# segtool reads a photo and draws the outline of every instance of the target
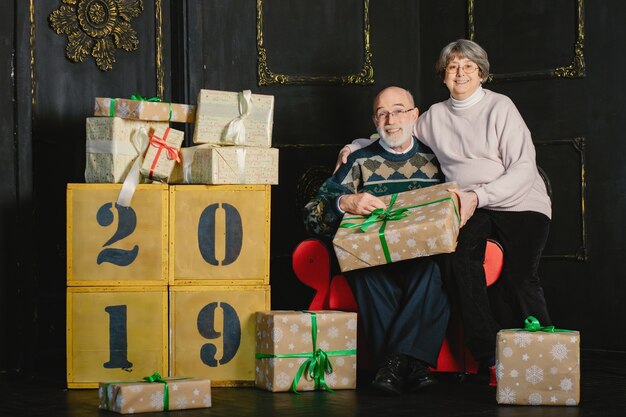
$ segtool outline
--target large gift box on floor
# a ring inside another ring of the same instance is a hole
[[[167,182],[176,164],[181,162],[179,153],[184,137],[184,132],[167,127],[159,127],[150,136],[150,144],[146,152],[143,163],[140,169],[141,174],[149,179]]]
[[[122,183],[130,170],[134,160],[145,152],[148,142],[148,135],[158,128],[166,128],[170,125],[166,122],[151,122],[135,120],[128,120],[117,117],[88,117],[86,121],[86,159],[85,182],[90,183]]]
[[[278,184],[278,158],[279,150],[275,148],[269,148],[234,146],[215,147],[208,145],[201,145],[181,149],[182,163],[175,166],[169,183],[204,184]]]
[[[539,405],[559,405],[574,406],[578,404],[580,399],[580,356],[579,349],[580,335],[578,331],[558,330],[551,326],[542,331],[529,331],[522,329],[511,329],[501,330],[497,336],[496,366],[497,386],[497,403],[502,404]],[[536,319],[529,317],[526,328],[540,328]]]
[[[96,97],[95,101],[94,116],[99,116],[120,117],[126,119],[130,119],[154,121],[184,122],[193,123],[195,120],[195,106],[175,103],[170,103],[158,101],[151,101],[136,99],[129,99]]]
[[[131,414],[145,412],[153,412],[211,407],[211,383],[210,379],[188,378],[163,378],[156,373],[141,381],[129,382],[100,382],[99,387],[99,408],[124,414]]]
[[[460,220],[456,195],[446,190],[456,188],[456,183],[446,183],[424,188],[380,197],[387,206],[386,210],[377,210],[370,216],[345,215],[333,240],[334,249],[342,272],[436,254],[453,252],[456,248]]]
[[[301,391],[309,391],[317,389],[354,389],[356,385],[356,369],[357,313],[334,311],[303,312],[299,311],[266,311],[257,313],[256,370],[255,386],[274,392],[294,390]]]
[[[235,145],[265,147],[271,147],[274,104],[274,97],[269,95],[251,94],[250,90],[239,92],[233,92],[210,90],[200,90],[198,98],[197,114],[193,140],[196,144],[205,143],[224,145]]]

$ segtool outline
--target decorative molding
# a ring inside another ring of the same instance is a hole
[[[543,146],[566,145],[572,146],[579,154],[580,172],[580,210],[581,228],[580,245],[577,250],[573,253],[547,255],[543,254],[542,258],[547,259],[566,259],[580,261],[588,261],[587,248],[586,204],[585,200],[586,180],[585,143],[585,137],[576,137],[574,138],[536,141],[534,146]],[[548,189],[552,191],[552,186],[545,172],[542,176]]]
[[[363,0],[364,13],[363,14],[364,42],[364,61],[363,66],[358,74],[354,74],[331,76],[290,75],[275,73],[271,70],[267,61],[267,53],[264,45],[263,26],[263,0],[257,0],[257,40],[258,62],[258,86],[277,84],[286,85],[324,84],[322,85],[346,85],[350,84],[363,85],[374,84],[372,61],[372,55],[370,44],[369,0]]]
[[[82,62],[90,55],[95,59],[97,67],[103,71],[111,70],[115,61],[115,49],[119,48],[128,51],[135,51],[140,46],[136,31],[131,27],[131,21],[140,15],[143,10],[142,0],[123,1],[117,0],[62,0],[63,4],[56,10],[50,13],[49,18],[50,27],[58,34],[65,34],[68,38],[68,43],[66,47],[66,55],[69,60],[76,63]]]
[[[490,74],[485,82],[494,82],[520,80],[540,79],[547,78],[584,78],[586,74],[584,55],[583,51],[584,47],[584,0],[576,0],[576,40],[573,46],[574,54],[571,64],[551,69],[546,69],[511,73],[495,74]],[[474,12],[476,0],[467,0],[467,13],[468,39],[475,40],[475,25]]]

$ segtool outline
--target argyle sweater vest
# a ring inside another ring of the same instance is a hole
[[[316,197],[304,207],[305,225],[307,232],[318,237],[331,238],[335,233],[343,216],[338,207],[336,199],[342,195],[365,192],[379,196],[426,187],[445,181],[438,162],[431,150],[414,137],[414,145],[407,153],[397,154],[386,151],[377,140],[371,145],[358,150],[350,154],[347,163],[342,165],[332,177],[326,180],[320,188]]]

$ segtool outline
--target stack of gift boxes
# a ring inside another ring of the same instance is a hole
[[[67,184],[67,379],[69,388],[95,388],[103,381],[124,381],[119,384],[100,384],[102,407],[121,412],[155,411],[164,407],[171,409],[210,406],[210,384],[221,386],[253,386],[255,378],[255,312],[269,310],[270,184],[278,184],[278,149],[271,148],[274,101],[272,96],[232,92],[201,90],[197,107],[138,97],[130,99],[96,98],[95,115],[86,119],[86,184]],[[194,146],[183,148],[184,132],[170,127],[170,122],[194,123]],[[145,388],[152,374],[159,384],[179,388],[165,399]],[[181,389],[190,384],[197,388]]]

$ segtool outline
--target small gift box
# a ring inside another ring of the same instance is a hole
[[[99,387],[99,409],[112,411],[122,414],[131,414],[145,412],[153,412],[211,407],[211,381],[207,379],[193,378],[162,378],[157,372],[151,376],[145,377],[143,381],[125,382],[116,381],[112,382],[100,382]]]
[[[333,245],[342,272],[442,253],[450,253],[456,249],[460,220],[456,195],[447,190],[457,188],[456,183],[445,183],[420,189],[380,197],[387,206],[386,210],[380,209],[374,210],[371,215],[365,216],[345,215],[333,240]]]
[[[179,153],[184,137],[184,132],[167,127],[166,128],[160,127],[149,135],[150,144],[146,152],[143,163],[140,169],[141,174],[149,179],[163,182],[167,182],[176,164],[181,162]]]
[[[135,160],[142,157],[148,144],[147,138],[150,133],[159,128],[164,129],[168,127],[168,122],[152,122],[124,119],[117,117],[87,117],[86,122],[86,159],[85,182],[90,183],[122,183],[128,175]]]
[[[576,406],[580,400],[580,355],[579,351],[580,335],[578,331],[556,329],[552,326],[542,327],[535,317],[529,316],[524,329],[502,329],[497,335],[496,365],[497,391],[496,397],[498,404],[538,405],[557,405]]]
[[[205,143],[220,145],[234,145],[263,147],[270,148],[271,144],[274,104],[274,97],[269,95],[252,94],[249,89],[242,92],[233,92],[209,90],[200,90],[197,105],[197,114],[193,142],[198,144]]]
[[[274,392],[289,391],[308,391],[322,389],[332,391],[332,389],[354,389],[356,385],[356,345],[357,317],[356,313],[336,311],[267,311],[257,313],[256,369],[255,386]]]
[[[169,183],[202,184],[278,184],[278,149],[274,148],[245,147],[239,146],[217,147],[209,145],[200,145],[181,149],[181,155],[182,163],[175,167]]]
[[[193,123],[195,119],[196,110],[195,106],[183,104],[163,102],[158,97],[146,99],[139,95],[135,94],[130,99],[116,98],[96,97],[95,101],[94,116],[99,116],[120,117],[126,119],[130,119],[154,121],[181,122]]]

